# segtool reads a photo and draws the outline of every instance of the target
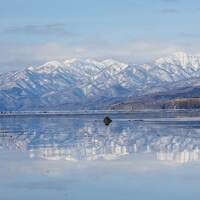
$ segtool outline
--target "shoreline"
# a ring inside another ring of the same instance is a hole
[[[69,111],[17,111],[1,112],[0,114],[0,118],[19,117],[56,117],[77,118],[83,118],[81,117],[96,119],[101,119],[105,117],[105,116],[109,116],[112,119],[130,120],[141,121],[161,121],[159,122],[166,121],[200,121],[200,109],[189,109],[173,110],[175,109],[167,110],[159,110],[155,109],[157,110],[143,110],[125,111],[120,110],[116,111],[110,110],[101,110]]]

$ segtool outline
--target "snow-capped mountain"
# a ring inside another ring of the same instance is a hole
[[[157,59],[152,67],[151,67],[150,72],[153,76],[157,75],[156,76],[159,80],[160,78],[167,81],[177,81],[193,77],[198,77],[200,74],[200,57],[196,56],[188,55],[186,53],[182,52],[177,52],[170,56],[163,58]]]
[[[182,52],[178,52],[170,56],[158,59],[154,62],[142,65],[122,63],[114,60],[97,61],[88,59],[71,59],[63,62],[53,61],[47,63],[41,66],[35,67],[30,67],[22,71],[9,72],[0,74],[0,110],[19,110],[46,109],[59,109],[59,107],[66,109],[81,109],[88,105],[96,105],[97,102],[107,102],[114,98],[124,98],[165,91],[171,88],[172,84],[179,85],[179,82],[183,84],[189,83],[190,86],[200,84],[200,57],[188,55]],[[191,85],[191,80],[195,78],[197,80]],[[103,104],[98,106],[103,106]]]

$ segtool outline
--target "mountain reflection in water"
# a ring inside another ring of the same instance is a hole
[[[76,161],[85,160],[89,161],[96,160],[113,160],[125,158],[139,154],[152,154],[155,160],[166,161],[172,161],[178,163],[183,163],[200,160],[200,122],[182,123],[151,123],[127,120],[114,120],[110,126],[105,126],[101,120],[87,119],[68,119],[63,117],[47,118],[37,117],[23,118],[17,117],[19,118],[2,118],[0,125],[0,149],[28,151],[31,158],[40,158],[50,160],[65,160]]]

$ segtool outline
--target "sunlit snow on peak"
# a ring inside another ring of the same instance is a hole
[[[159,65],[162,64],[160,65],[164,64],[179,65],[180,67],[187,68],[189,67],[196,71],[197,70],[200,68],[200,57],[198,56],[196,56],[190,55],[184,52],[175,52],[173,55],[157,59],[155,63]]]
[[[56,61],[52,61],[45,63],[45,64],[40,66],[36,68],[36,71],[40,73],[51,73],[57,69],[57,68],[62,67],[62,64],[60,62]]]

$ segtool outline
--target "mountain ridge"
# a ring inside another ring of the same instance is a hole
[[[189,55],[183,52],[178,52],[173,55],[157,59],[154,62],[140,65],[138,64],[130,64],[119,62],[115,60],[109,59],[102,61],[97,61],[90,59],[70,59],[62,62],[56,61],[51,61],[37,67],[29,67],[21,71],[9,72],[0,74],[0,110],[21,110],[50,109],[59,108],[59,105],[65,105],[63,109],[83,109],[104,108],[109,105],[109,101],[111,102],[115,99],[122,99],[170,90],[172,85],[175,88],[181,87],[178,83],[191,87],[200,84],[200,57]]]

